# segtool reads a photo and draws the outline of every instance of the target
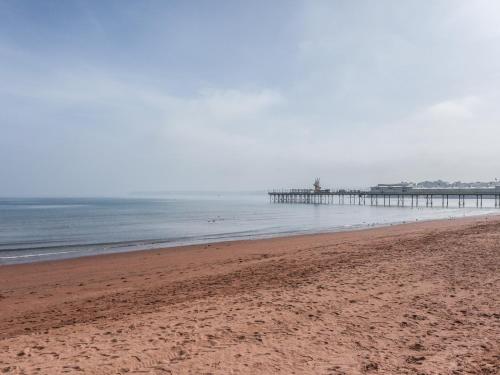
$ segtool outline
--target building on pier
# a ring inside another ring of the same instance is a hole
[[[421,188],[409,183],[401,183],[397,184],[379,184],[370,188],[370,193],[375,194],[413,194],[424,195],[428,194],[433,195],[471,195],[469,196],[480,195],[496,194],[500,193],[500,185],[492,187],[481,187],[459,188],[445,187],[447,188]]]
[[[370,191],[374,193],[405,193],[410,191],[413,189],[414,185],[409,183],[403,182],[402,183],[392,184],[379,184],[375,186],[370,188]]]

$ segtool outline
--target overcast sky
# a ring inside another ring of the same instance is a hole
[[[326,186],[368,186],[375,183],[444,178],[448,180],[490,180],[500,176],[500,1],[395,1],[40,1],[0,0],[0,196],[111,196],[151,190],[243,190],[309,186],[317,175]]]

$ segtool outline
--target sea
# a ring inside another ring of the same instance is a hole
[[[253,239],[311,233],[333,232],[427,220],[454,218],[499,212],[486,200],[483,208],[475,208],[475,200],[466,203],[466,208],[458,208],[458,203],[450,200],[450,208],[443,208],[437,200],[433,207],[385,207],[368,205],[310,204],[300,204],[270,203],[266,192],[201,192],[179,193],[172,192],[154,196],[134,196],[126,198],[0,198],[0,265],[35,262],[84,256],[233,240]]]

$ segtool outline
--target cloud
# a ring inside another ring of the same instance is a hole
[[[498,18],[500,11],[500,2],[493,0],[478,0],[474,1],[461,1],[457,3],[450,15],[446,20],[445,27],[451,29],[467,38],[476,40],[481,39],[500,38],[500,24]]]
[[[447,100],[433,105],[428,108],[424,111],[424,115],[444,120],[453,120],[470,119],[478,113],[474,113],[478,106],[480,106],[481,102],[479,98],[472,96],[468,97],[455,100]]]

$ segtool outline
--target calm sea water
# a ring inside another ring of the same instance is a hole
[[[0,199],[0,264],[8,264],[74,257],[89,255],[228,240],[261,238],[281,235],[335,231],[395,223],[483,214],[498,211],[493,208],[475,209],[471,200],[468,208],[416,208],[378,207],[351,205],[270,204],[266,193],[239,193],[169,194],[159,198],[135,198],[131,199],[85,198]]]

